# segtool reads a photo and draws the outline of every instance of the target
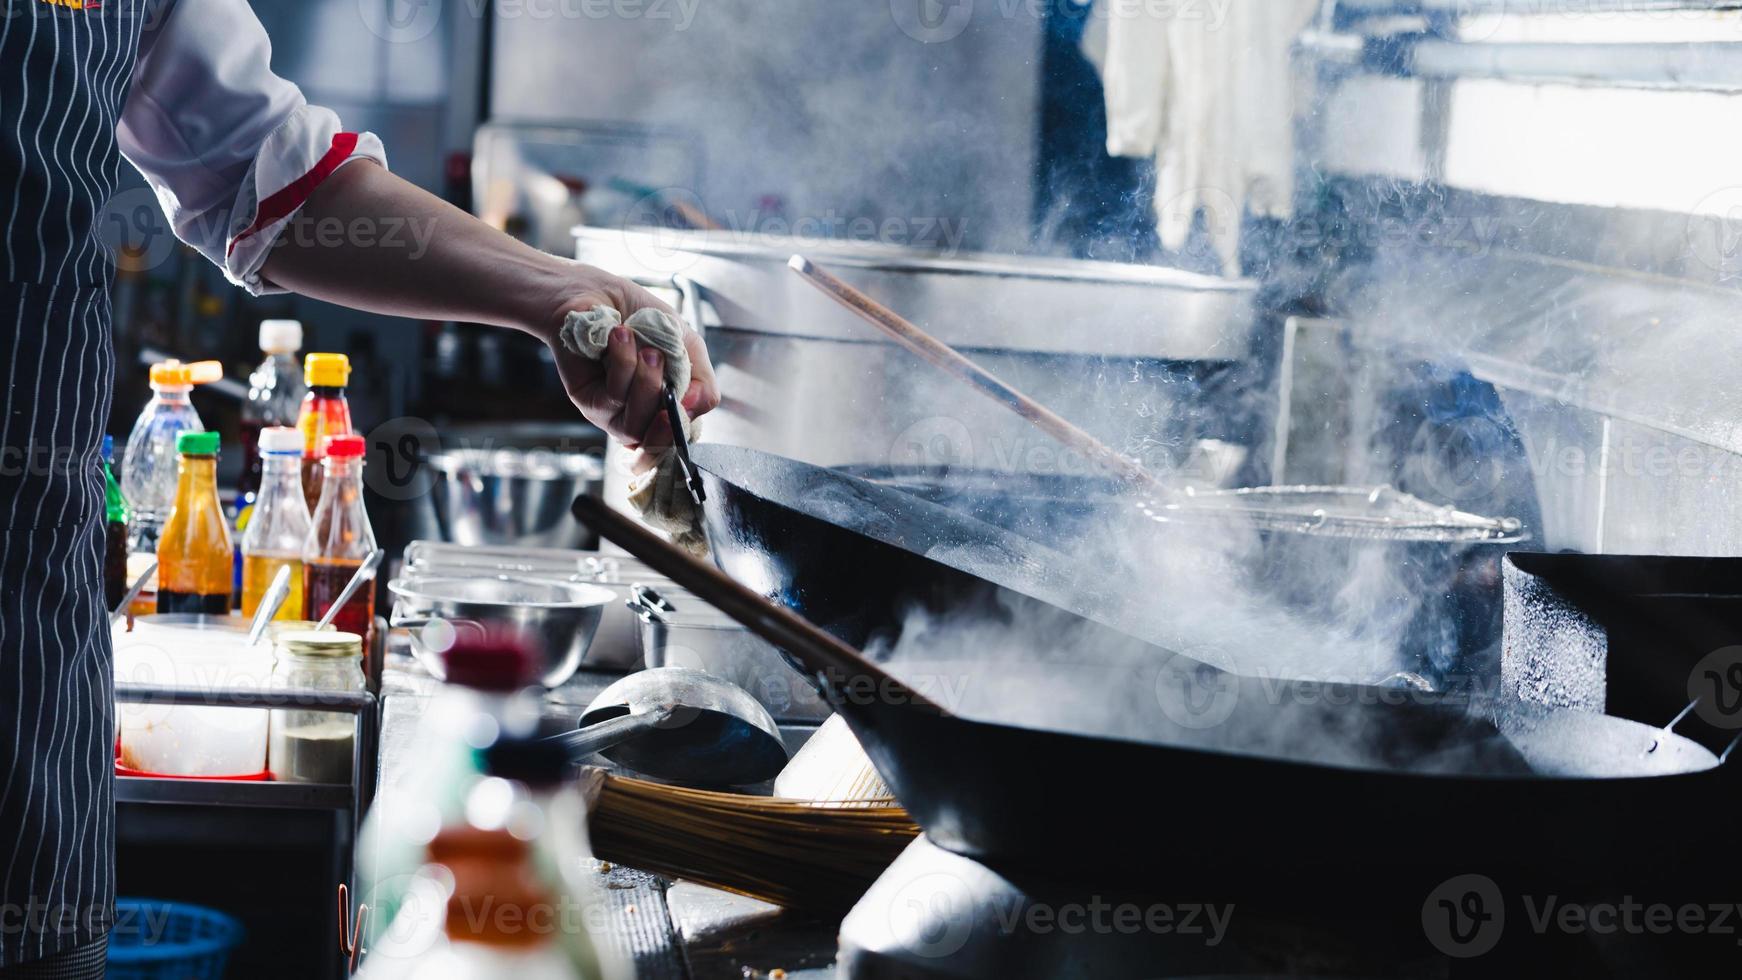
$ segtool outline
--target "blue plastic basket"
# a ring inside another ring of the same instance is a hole
[[[235,918],[215,910],[190,904],[144,899],[120,898],[116,904],[116,921],[109,937],[107,971],[109,980],[220,980],[230,953],[241,941],[244,929]]]

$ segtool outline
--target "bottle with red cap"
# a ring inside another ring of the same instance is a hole
[[[303,563],[305,614],[308,619],[322,619],[366,558],[376,550],[376,539],[364,506],[362,475],[366,445],[363,437],[349,434],[329,438],[325,443],[321,492],[302,554]],[[365,651],[373,637],[375,590],[367,585],[357,590],[334,617],[335,629],[365,637]]]

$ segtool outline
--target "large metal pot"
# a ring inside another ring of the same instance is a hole
[[[745,234],[577,228],[577,258],[659,288],[706,336],[726,402],[704,421],[704,441],[749,446],[819,466],[929,463],[1041,473],[1080,473],[1084,465],[1004,409],[965,392],[959,383],[918,363],[787,270],[786,261],[799,250],[1113,446],[1148,446],[1146,463],[1156,469],[1179,469],[1200,439],[1250,440],[1240,412],[1204,412],[1199,404],[1217,391],[1216,379],[1249,356],[1257,322],[1253,284],[1164,268],[1088,261],[942,253],[857,242],[821,242]],[[614,464],[607,470],[607,500],[624,500]]]
[[[585,662],[605,608],[615,597],[610,590],[588,584],[501,575],[488,577],[401,577],[389,583],[388,588],[395,598],[389,625],[410,630],[413,651],[424,668],[439,679],[446,675],[441,656],[462,633],[519,635],[541,659],[539,682],[549,689],[565,684]]]

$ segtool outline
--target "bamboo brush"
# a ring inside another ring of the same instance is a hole
[[[667,877],[686,879],[795,909],[837,911],[849,908],[920,831],[893,798],[826,802],[784,799],[677,787],[622,776],[594,768],[583,772],[583,787],[589,799],[591,844],[598,858]]]

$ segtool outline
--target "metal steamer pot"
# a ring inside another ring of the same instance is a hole
[[[1500,634],[1500,562],[1504,554],[1530,539],[1530,532],[1515,519],[1484,517],[1430,504],[1387,487],[1283,486],[1241,489],[1187,488],[1166,504],[1132,496],[1110,477],[1007,474],[954,467],[879,466],[838,468],[842,474],[906,493],[1082,559],[1120,544],[1161,553],[1195,549],[1226,553],[1229,584],[1262,596],[1311,622],[1332,623],[1367,634],[1394,637],[1398,652],[1437,682],[1455,683],[1459,677],[1496,671]]]
[[[801,250],[851,283],[908,314],[930,332],[1045,402],[1073,406],[1073,420],[1116,446],[1162,438],[1188,456],[1194,443],[1219,433],[1187,431],[1215,413],[1170,412],[1204,387],[1204,379],[1248,357],[1255,329],[1254,284],[1162,268],[1087,261],[940,253],[855,242],[819,241],[724,233],[576,228],[578,258],[649,285],[704,330],[726,402],[704,420],[703,441],[755,447],[821,466],[943,460],[965,466],[1066,470],[1075,463],[1007,411],[963,396],[948,377],[916,367],[911,355],[884,340],[790,272],[785,262]],[[607,467],[607,501],[623,504],[623,478],[614,462]],[[1096,378],[1109,371],[1145,382],[1104,387]]]

